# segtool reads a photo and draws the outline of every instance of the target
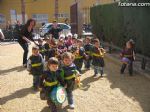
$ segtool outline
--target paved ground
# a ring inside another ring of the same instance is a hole
[[[141,75],[135,73],[133,77],[129,77],[127,73],[125,73],[125,76],[120,76],[119,71],[120,66],[106,59],[105,76],[97,80],[92,77],[93,73],[93,69],[87,72],[82,76],[83,89],[75,89],[74,92],[75,103],[76,107],[74,111],[67,108],[67,102],[65,102],[63,106],[65,108],[59,111],[62,112],[150,112],[150,80]],[[41,101],[39,97],[39,92],[35,93],[31,88],[32,84],[32,76],[27,74],[29,73],[21,66],[22,58],[22,51],[21,47],[17,44],[7,44],[3,46],[0,45],[0,112],[49,112],[47,105],[45,101]]]

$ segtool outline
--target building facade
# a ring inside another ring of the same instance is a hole
[[[90,23],[90,7],[91,7],[98,4],[112,3],[114,0],[0,0],[0,25],[2,25],[6,24],[7,21],[10,21],[13,25],[17,19],[18,20],[22,23],[22,13],[23,11],[22,6],[22,2],[20,1],[24,1],[25,16],[25,20],[32,18],[36,19],[37,23],[42,24],[40,23],[52,22],[55,18],[57,14],[58,19],[58,22],[65,22],[65,20],[68,20],[69,23],[70,19],[70,6],[77,2],[79,3],[81,8],[80,9],[81,12],[83,17],[83,23],[88,24]]]

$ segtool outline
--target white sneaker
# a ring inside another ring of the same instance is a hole
[[[74,104],[70,104],[69,106],[72,110],[73,109],[75,108]]]
[[[94,75],[94,78],[99,78],[100,76],[98,73],[95,77]]]

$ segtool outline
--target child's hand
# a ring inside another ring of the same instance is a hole
[[[78,77],[82,76],[81,75],[79,72],[77,75],[76,73],[77,77]]]
[[[120,55],[121,59],[123,56],[121,52]]]
[[[37,46],[40,44],[37,44],[34,40],[34,44]]]

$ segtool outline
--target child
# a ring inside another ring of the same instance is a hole
[[[72,49],[76,48],[78,46],[77,33],[75,37],[74,35],[72,38],[72,44],[68,47],[68,51],[71,51],[72,53]]]
[[[64,40],[63,39],[59,39],[58,42],[57,49],[58,47],[58,52],[61,54],[67,51],[67,48],[64,44]]]
[[[60,39],[58,41],[57,50],[59,55],[57,57],[59,60],[59,67],[60,69],[63,64],[61,56],[63,53],[67,51],[67,48],[64,43],[64,40]]]
[[[40,95],[42,93],[44,93],[44,97],[46,97],[47,103],[49,105],[51,112],[57,112],[57,108],[56,105],[49,96],[49,93],[50,95],[54,87],[57,87],[59,84],[64,85],[64,83],[63,79],[62,79],[60,74],[62,73],[59,71],[58,70],[58,59],[54,57],[53,57],[49,59],[48,62],[48,70],[44,72],[45,73],[41,76],[40,80],[40,84],[39,86],[41,89]]]
[[[62,34],[59,36],[59,40],[62,40],[60,39],[65,40],[65,36],[66,35]]]
[[[72,53],[75,55],[74,64],[76,65],[77,69],[80,73],[81,74],[82,73],[81,69],[83,64],[83,59],[87,57],[86,56],[83,46],[82,48],[83,43],[81,39],[78,39],[78,47],[76,47],[74,52]]]
[[[34,46],[32,49],[32,54],[29,58],[27,64],[27,69],[33,76],[33,89],[35,90],[39,89],[38,88],[39,83],[40,75],[42,75],[43,71],[44,61],[41,54],[40,55],[38,46]]]
[[[85,41],[85,45],[84,46],[85,52],[88,57],[89,58],[85,60],[85,69],[88,70],[90,69],[91,59],[91,50],[93,46],[92,45],[90,42],[91,42],[91,38],[90,37],[86,37]]]
[[[67,35],[67,40],[65,42],[66,47],[69,48],[72,44],[72,35],[73,34],[69,33]]]
[[[55,40],[52,40],[50,44],[50,49],[48,53],[48,59],[52,57],[58,57],[59,53],[57,49],[57,44]]]
[[[66,52],[65,52],[62,57],[63,58],[63,62],[64,66],[63,65],[62,69],[64,72],[64,78],[66,86],[66,90],[68,99],[68,103],[70,107],[70,108],[74,109],[74,104],[73,95],[73,91],[75,83],[75,78],[78,74],[79,76],[79,73],[76,68],[75,64],[73,62],[74,57],[73,57],[72,53]]]
[[[100,72],[102,78],[103,74],[104,61],[103,57],[104,59],[105,50],[104,49],[100,47],[100,43],[98,39],[95,39],[94,42],[94,46],[92,50],[92,63],[94,66],[94,78],[98,78],[99,77],[98,72]]]
[[[132,41],[128,41],[126,44],[125,50],[124,48],[121,54],[122,60],[123,63],[121,68],[120,73],[123,74],[126,67],[128,64],[129,75],[132,76],[133,72],[133,61],[135,60],[135,56],[134,52],[133,43]]]
[[[45,54],[45,61],[48,61],[48,52],[50,48],[50,44],[49,46],[50,42],[49,44],[49,38],[45,38],[46,43],[44,44]]]
[[[41,39],[38,39],[38,43],[39,51],[43,58],[44,58],[45,53],[45,49],[43,43],[43,39],[39,38]]]

